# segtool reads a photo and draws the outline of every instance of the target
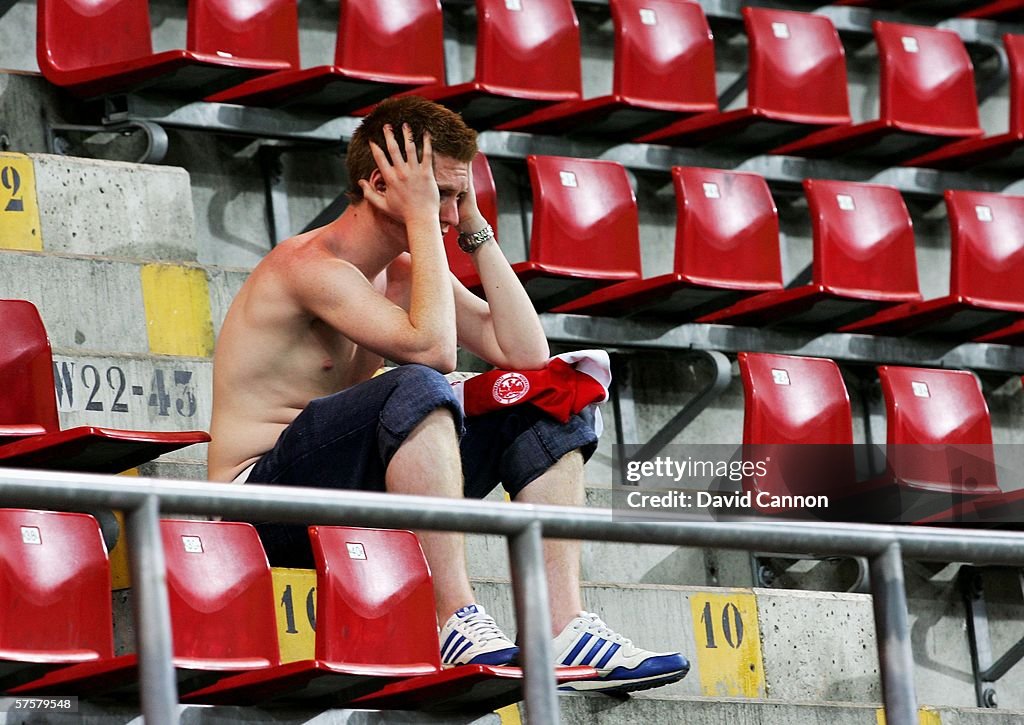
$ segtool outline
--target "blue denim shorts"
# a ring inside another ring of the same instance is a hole
[[[384,492],[386,467],[406,438],[429,413],[443,407],[451,411],[459,437],[466,498],[483,498],[501,483],[512,498],[567,453],[579,449],[587,461],[598,445],[589,410],[563,424],[530,405],[515,406],[482,416],[465,417],[449,383],[442,374],[424,365],[404,365],[337,393],[311,401],[280,436],[275,445],[254,466],[246,482]],[[256,523],[272,566],[313,567],[305,526],[272,523]]]

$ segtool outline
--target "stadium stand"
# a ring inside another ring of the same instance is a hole
[[[287,69],[288,63],[268,56],[268,50],[297,30],[286,13],[268,11],[264,4],[249,6],[229,0],[208,0],[190,5],[188,44],[186,49],[153,53],[148,3],[138,0],[120,0],[100,6],[78,0],[42,0],[38,3],[37,52],[39,67],[50,82],[86,98],[144,89],[172,92],[198,98],[254,76]]]
[[[618,163],[562,157],[530,156],[527,161],[533,193],[533,224],[529,242],[529,259],[512,265],[538,310],[546,310],[583,295],[599,287],[641,276],[638,216],[636,200],[625,169]],[[475,291],[480,288],[479,275],[473,274],[460,277],[464,284]]]
[[[1024,36],[1006,33],[1003,40],[1009,64],[1010,80],[1009,127],[1006,133],[955,142],[907,161],[905,165],[952,169],[970,168],[981,165],[1004,167],[1020,162],[1016,153],[1024,143]]]
[[[403,90],[440,83],[444,78],[442,15],[438,0],[423,0],[395,5],[385,2],[352,1],[341,3],[334,64],[301,69],[298,31],[281,33],[274,57],[288,63],[290,69],[254,79],[211,95],[206,101],[277,107],[296,105],[313,107],[336,114],[350,113]],[[281,12],[289,16],[288,24],[297,26],[298,8],[294,0],[281,3]]]
[[[982,136],[978,112],[972,63],[962,40],[955,32],[935,28],[875,21],[873,28],[879,51],[879,87],[880,107],[878,119],[848,126],[822,130],[800,140],[779,146],[772,153],[830,158],[847,154],[876,157],[891,163],[914,157],[951,141]]]
[[[64,156],[67,126],[89,123],[87,152],[123,160],[136,158],[121,127],[103,128],[98,113],[39,76],[34,47],[35,5],[30,1],[0,5],[0,64],[0,80],[0,297],[30,300],[39,308],[51,338],[60,426],[195,430],[209,425],[212,341],[228,303],[254,263],[273,247],[264,217],[273,195],[284,202],[292,232],[320,213],[345,184],[335,149],[349,139],[358,118],[329,116],[298,101],[283,110],[209,102],[192,104],[188,129],[173,125],[182,116],[128,112],[168,126],[168,167],[96,161]],[[585,601],[639,641],[677,645],[692,657],[693,671],[684,681],[625,700],[575,695],[558,698],[563,722],[834,723],[882,722],[883,687],[878,658],[894,641],[876,633],[871,595],[849,593],[847,571],[835,561],[804,562],[771,580],[752,567],[748,553],[719,547],[726,529],[714,529],[692,547],[593,542],[584,545]],[[813,230],[796,191],[805,178],[894,186],[907,202],[916,240],[916,260],[874,265],[866,280],[914,269],[925,299],[943,297],[949,288],[951,256],[939,199],[946,190],[973,189],[1008,196],[1021,193],[1018,162],[932,169],[898,166],[887,156],[805,158],[751,155],[766,148],[729,129],[713,143],[686,150],[626,141],[624,133],[597,140],[571,127],[554,133],[484,133],[480,144],[494,167],[490,185],[503,247],[514,261],[529,259],[528,241],[540,204],[530,202],[528,155],[622,164],[636,200],[631,234],[652,280],[674,268],[680,224],[672,167],[738,171],[762,178],[778,207],[775,244],[783,279],[803,281],[798,271],[811,256]],[[1019,444],[1022,358],[1023,323],[985,336],[1001,344],[832,332],[801,323],[757,329],[645,317],[638,303],[621,316],[542,315],[555,349],[606,345],[630,362],[605,417],[609,427],[588,470],[587,505],[610,508],[614,433],[635,409],[626,440],[643,442],[705,389],[710,374],[695,351],[787,353],[835,359],[846,376],[854,442],[879,442],[885,422],[874,365],[973,369],[985,384],[994,446]],[[913,662],[907,664],[926,725],[1011,725],[1024,711],[1024,681],[1018,666],[995,680],[981,679],[968,635],[976,589],[957,583],[958,564],[945,567],[906,556],[905,566],[884,581],[904,590]],[[798,0],[772,0],[777,9],[753,8],[746,12],[792,11],[832,27],[847,48],[843,80],[829,85],[849,95],[853,117],[871,116],[878,63],[868,43],[873,19],[952,29],[963,39],[982,81],[1000,80],[993,60],[1008,35],[1024,35],[1012,8],[996,22],[956,19],[954,14],[998,10],[1003,3],[932,0],[905,2],[834,2],[830,8]],[[612,46],[612,1],[564,3],[579,19],[582,40],[571,61],[547,62],[534,71],[517,61],[498,61],[508,86],[579,72],[576,100],[609,95],[616,69]],[[741,28],[744,2],[680,0],[678,7],[700,8],[714,30],[715,70],[725,112],[758,85]],[[698,412],[662,455],[683,455],[698,443],[741,444],[742,374],[733,373],[724,392]],[[498,536],[469,536],[470,568],[482,605],[513,630],[507,542]],[[1024,609],[1015,568],[985,571],[992,651],[1009,650],[1019,638]],[[456,87],[470,77],[478,60],[473,2],[443,0],[446,77]],[[337,64],[338,4],[299,3],[298,31],[304,69]],[[1019,527],[1019,489],[1000,476],[1005,493],[971,499],[921,521]],[[7,151],[30,153],[42,224],[35,224],[37,246],[18,246],[6,223],[22,197],[11,171],[22,161]],[[153,0],[152,48],[187,48],[189,3]],[[206,479],[198,445],[141,465],[140,474]],[[336,722],[393,717],[313,706],[284,706],[274,718]],[[244,705],[181,708],[181,718],[249,722],[267,715]],[[1003,81],[980,110],[982,126],[997,134],[1018,87]],[[140,708],[82,698],[82,716],[105,722],[137,720]],[[437,723],[498,722],[497,714],[407,712],[396,719]],[[604,262],[600,247],[616,234],[601,223],[574,262]],[[510,17],[536,9],[533,0],[498,0],[498,10]],[[116,653],[122,655],[132,618],[115,613]],[[732,250],[699,259],[732,272],[740,260]],[[803,77],[799,93],[774,93],[775,99],[822,100]],[[132,90],[141,107],[157,98],[152,87]],[[987,531],[977,543],[993,552],[1005,543]],[[478,101],[481,129],[500,122]],[[928,120],[946,120],[960,102],[932,112]],[[124,478],[125,491],[161,484]],[[179,91],[182,100],[209,94],[197,88]],[[887,723],[918,723],[890,711]],[[806,62],[812,48],[803,43],[794,56]],[[514,724],[519,713],[503,709],[500,720]],[[270,603],[280,612],[285,608],[280,588]],[[515,108],[516,115],[537,108],[530,100]],[[476,361],[463,357],[459,367],[476,369]]]
[[[704,13],[698,4],[642,0],[609,0],[615,31],[613,89],[610,95],[560,103],[499,126],[500,130],[525,131],[534,133],[579,134],[618,137],[639,135],[679,119],[717,110],[713,38]]]
[[[677,222],[673,273],[649,278],[620,282],[558,307],[553,311],[575,314],[626,316],[643,314],[680,322],[690,320],[756,293],[782,289],[777,209],[764,179],[754,174],[697,168],[673,167],[672,173],[677,205]]]
[[[844,50],[832,23],[825,16],[747,6],[741,9],[749,42],[749,70],[746,75],[747,105],[743,108],[706,114],[676,122],[664,128],[638,137],[641,142],[693,146],[724,138],[727,145],[752,150],[762,150],[785,143],[822,128],[850,123]]]
[[[951,267],[949,295],[921,302],[910,302],[878,313],[868,318],[843,327],[843,331],[888,335],[923,334],[965,340],[974,339],[997,328],[1003,328],[1020,319],[1024,311],[1024,294],[1017,283],[1024,273],[1024,247],[1020,246],[1019,230],[1024,226],[1024,198],[980,192],[946,191],[945,199],[951,232]]]
[[[476,0],[477,28],[475,77],[471,81],[446,85],[440,84],[418,89],[416,93],[460,112],[473,128],[490,128],[539,108],[559,102],[579,100],[581,96],[580,41],[578,22],[570,0],[552,0],[542,3],[517,0]]]
[[[760,294],[699,318],[701,322],[752,325],[786,324],[817,328],[834,329],[883,308],[903,302],[920,300],[911,217],[901,196],[895,188],[878,185],[806,179],[804,185],[814,231],[814,256],[810,283]]]

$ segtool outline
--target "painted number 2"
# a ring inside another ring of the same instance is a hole
[[[4,212],[24,212],[24,202],[23,197],[19,195],[21,190],[21,179],[19,173],[13,166],[4,166],[0,171],[0,184],[9,194],[9,199],[4,208]]]
[[[711,602],[706,602],[701,615],[701,621],[704,625],[706,638],[706,646],[709,650],[718,648],[715,623],[720,624],[722,637],[727,645],[733,649],[738,649],[742,643],[743,637],[743,620],[739,610],[734,603],[726,603],[722,608],[720,618],[714,616]]]

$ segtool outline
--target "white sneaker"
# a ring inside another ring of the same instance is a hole
[[[610,629],[595,613],[581,612],[579,616],[572,620],[555,639],[553,648],[556,666],[592,666],[598,671],[598,678],[568,682],[561,685],[561,689],[614,692],[624,692],[653,688],[681,680],[688,673],[690,665],[687,659],[678,652],[660,653],[648,651],[634,646],[630,640]]]
[[[487,615],[482,605],[472,604],[458,610],[449,618],[440,631],[441,660],[444,667],[471,664],[500,665],[508,664],[518,656],[519,648],[505,636],[491,616]]]

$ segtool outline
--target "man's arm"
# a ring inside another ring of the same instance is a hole
[[[479,274],[486,297],[486,302],[470,292],[452,275],[457,313],[458,339],[467,349],[496,367],[510,369],[538,369],[544,367],[550,355],[547,340],[534,307],[525,290],[493,237],[470,254]],[[471,234],[484,228],[486,222],[477,207],[470,166],[469,190],[460,205],[459,231]]]

